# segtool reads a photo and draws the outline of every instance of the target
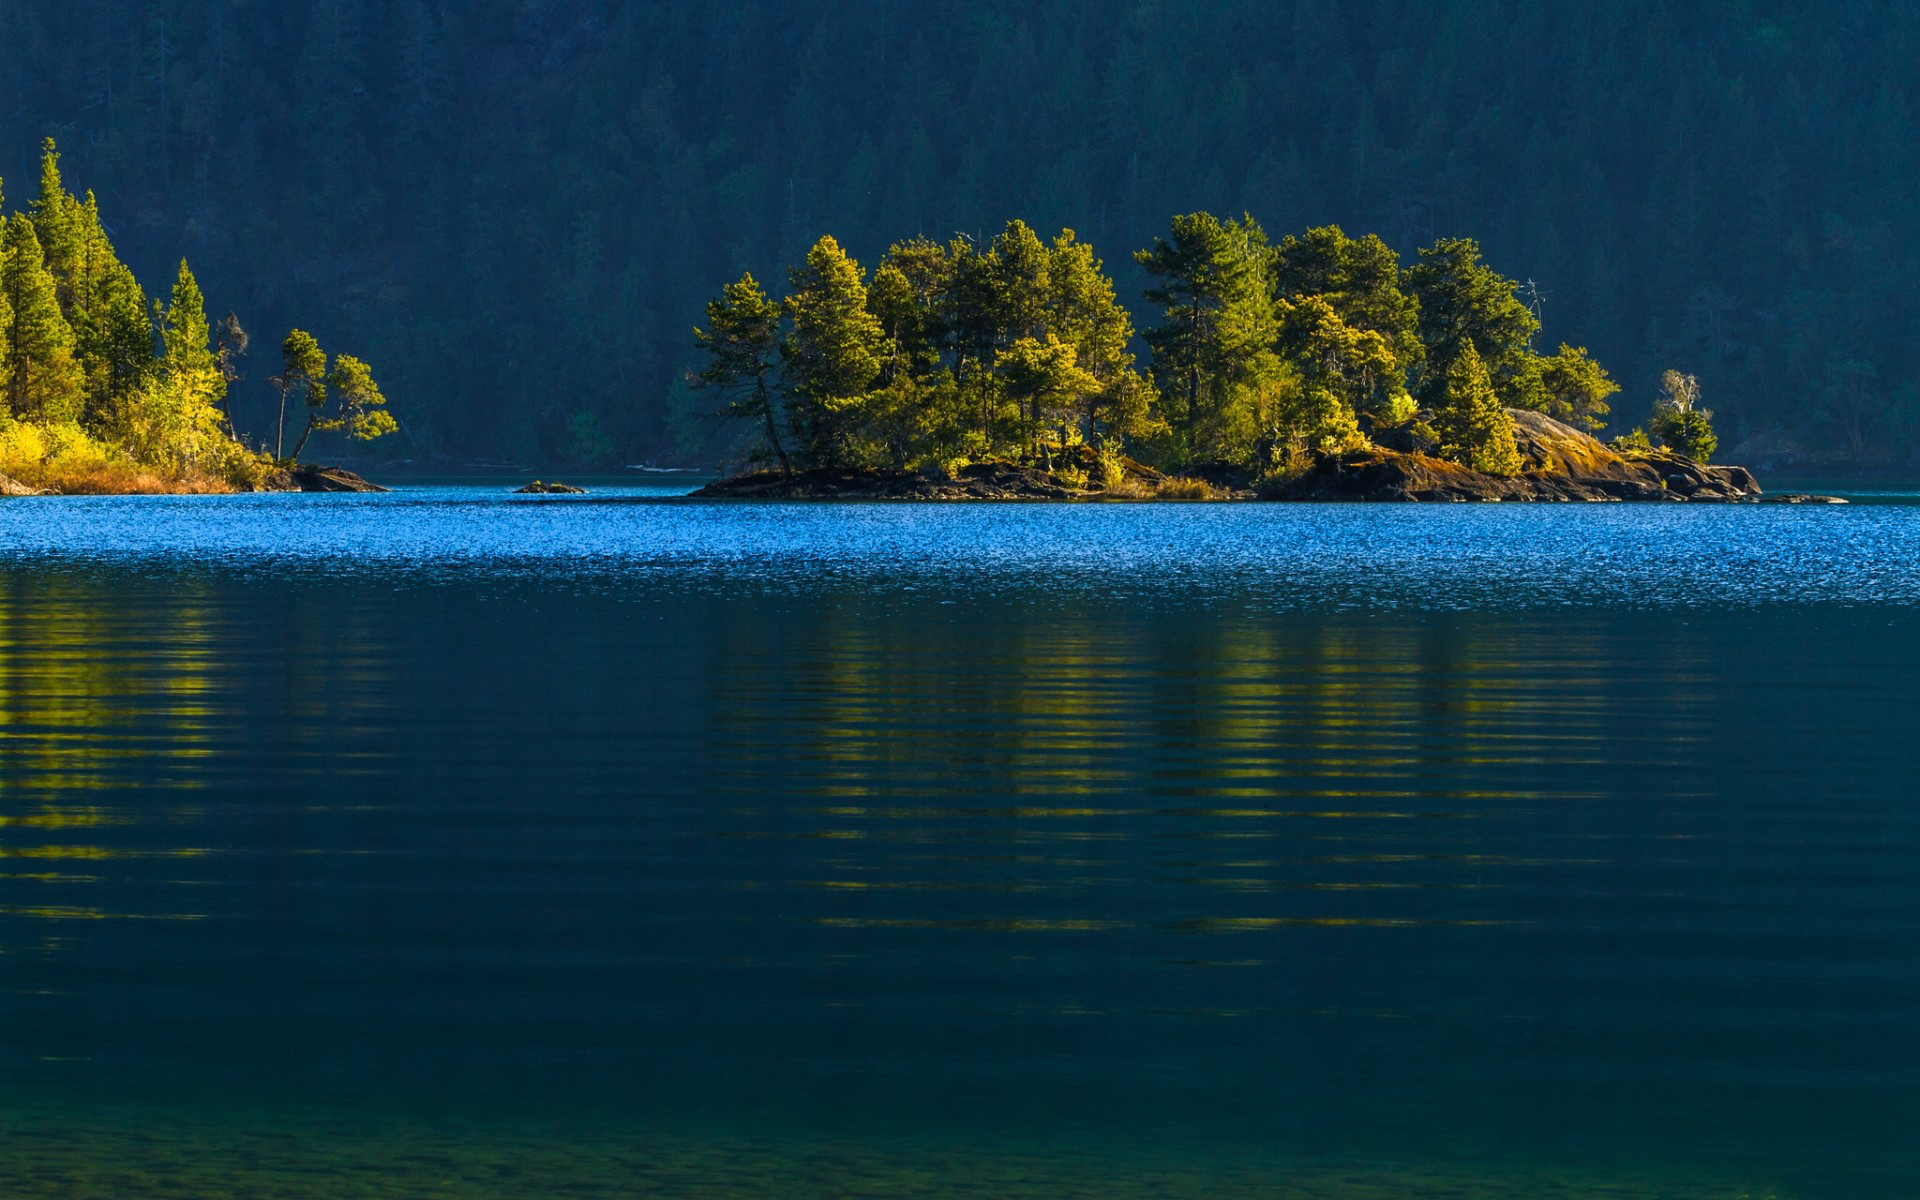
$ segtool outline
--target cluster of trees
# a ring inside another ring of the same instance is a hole
[[[1508,274],[1542,280],[1543,341],[1586,344],[1624,386],[1618,426],[1645,422],[1664,367],[1682,364],[1738,403],[1723,414],[1726,441],[1905,462],[1920,448],[1920,341],[1898,296],[1920,269],[1920,72],[1920,7],[1852,0],[1203,0],[1115,4],[1101,0],[703,0],[702,4],[602,0],[11,0],[0,7],[0,109],[15,137],[0,141],[0,172],[30,180],[39,131],[87,155],[88,177],[115,218],[115,243],[142,279],[161,279],[186,252],[204,285],[265,328],[306,327],[377,362],[424,453],[636,461],[673,455],[689,314],[745,268],[770,281],[828,230],[871,266],[894,235],[992,234],[1006,213],[1105,247],[1118,291],[1132,300],[1150,279],[1116,248],[1148,245],[1174,211],[1252,212],[1273,230],[1336,223],[1408,248],[1467,231]],[[276,394],[255,386],[233,397],[242,428],[272,428]]]
[[[37,193],[26,209],[6,217],[0,236],[0,432],[10,466],[61,456],[81,465],[100,465],[114,458],[179,475],[196,474],[247,481],[259,476],[263,463],[237,440],[228,398],[250,338],[234,313],[210,324],[201,289],[187,261],[181,260],[168,300],[153,304],[108,237],[94,193],[79,197],[64,186],[56,144],[49,138],[43,145]],[[343,354],[331,368],[309,335],[297,331],[286,342],[291,383],[281,394],[299,393],[307,407],[307,432],[337,429],[364,440],[396,428],[366,364]]]
[[[1409,266],[1376,234],[1356,238],[1331,225],[1273,243],[1256,221],[1195,213],[1173,218],[1169,233],[1135,255],[1160,321],[1140,335],[1152,355],[1143,372],[1135,363],[1135,326],[1100,258],[1069,229],[1048,243],[1018,219],[989,241],[912,239],[894,244],[869,274],[831,236],[820,239],[788,276],[788,293],[776,302],[749,272],[711,301],[695,339],[708,358],[691,382],[729,394],[720,414],[747,424],[758,456],[782,467],[904,467],[991,457],[1044,458],[1067,444],[1111,445],[1175,470],[1226,464],[1262,472],[1290,467],[1303,455],[1358,448],[1373,432],[1404,427],[1414,444],[1488,474],[1507,475],[1520,469],[1509,408],[1538,410],[1588,430],[1602,429],[1618,386],[1584,348],[1562,344],[1551,356],[1535,352],[1540,325],[1517,283],[1488,267],[1471,239],[1441,239]],[[1710,414],[1698,405],[1698,382],[1669,372],[1669,400],[1653,430],[1667,444],[1702,459],[1713,450]]]

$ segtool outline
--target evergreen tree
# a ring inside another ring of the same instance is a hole
[[[823,236],[807,254],[805,265],[790,272],[791,293],[785,303],[792,330],[782,346],[782,378],[792,398],[790,417],[806,462],[810,466],[849,465],[859,456],[855,441],[862,401],[882,370],[885,335],[878,319],[869,311],[863,272],[831,236]]]
[[[1339,226],[1325,226],[1282,239],[1275,248],[1272,263],[1272,289],[1281,302],[1315,296],[1323,298],[1344,325],[1356,331],[1370,331],[1381,336],[1393,353],[1391,369],[1377,373],[1373,394],[1356,399],[1357,408],[1366,409],[1370,403],[1403,389],[1409,376],[1421,368],[1427,352],[1421,339],[1419,303],[1403,289],[1398,255],[1375,234],[1350,239]]]
[[[1607,399],[1621,389],[1592,358],[1584,347],[1572,347],[1563,343],[1555,356],[1540,360],[1539,378],[1547,403],[1545,411],[1550,416],[1588,432],[1597,432],[1605,427],[1611,409]]]
[[[1430,407],[1439,407],[1454,381],[1454,366],[1469,345],[1484,365],[1503,404],[1513,407],[1544,408],[1530,345],[1540,326],[1536,317],[1517,296],[1518,285],[1480,262],[1480,245],[1471,238],[1448,238],[1420,251],[1418,263],[1406,272],[1407,285],[1419,305],[1419,330],[1428,356],[1417,395]]]
[[[1136,253],[1137,263],[1157,281],[1144,294],[1163,310],[1163,324],[1143,334],[1153,353],[1153,372],[1171,407],[1181,415],[1178,425],[1190,456],[1205,457],[1227,449],[1235,390],[1255,385],[1271,371],[1275,321],[1267,277],[1270,251],[1263,231],[1249,218],[1224,224],[1207,212],[1174,217],[1169,239],[1156,238],[1154,246]]]
[[[1001,356],[1007,393],[1021,413],[1019,435],[1028,452],[1037,455],[1042,434],[1048,427],[1063,424],[1076,418],[1084,400],[1100,391],[1100,381],[1078,365],[1076,349],[1050,333],[1043,340],[1027,337],[1019,339]]]
[[[723,289],[722,295],[707,304],[708,329],[694,329],[695,340],[710,358],[706,366],[692,378],[696,386],[716,388],[733,395],[720,412],[725,419],[748,421],[758,427],[766,447],[774,456],[783,474],[792,474],[792,466],[779,434],[780,414],[770,382],[776,375],[779,359],[781,307],[768,298],[750,272]],[[904,287],[905,279],[896,268],[882,267],[882,273],[891,271]]]
[[[77,215],[82,252],[78,286],[81,290],[73,306],[74,351],[85,377],[86,399],[84,423],[95,432],[111,429],[119,420],[128,398],[150,385],[158,369],[149,301],[131,271],[119,260],[99,220],[97,201],[90,191]]]
[[[370,441],[395,433],[399,426],[386,407],[387,402],[366,363],[352,355],[339,354],[325,375],[324,386],[308,386],[307,391],[308,421],[290,457],[296,461],[311,435],[316,432],[344,432],[351,440]]]
[[[290,398],[296,395],[302,396],[310,412],[325,407],[327,357],[313,336],[295,328],[282,342],[283,367],[281,372],[269,379],[278,392],[279,404],[275,445],[275,459],[282,459],[287,405]]]
[[[1347,325],[1328,297],[1318,294],[1280,301],[1279,348],[1283,359],[1296,370],[1303,384],[1299,404],[1287,422],[1289,435],[1304,439],[1310,448],[1324,452],[1342,449],[1359,440],[1357,417],[1386,380],[1398,378],[1399,361],[1386,337],[1377,331]]]
[[[73,333],[60,309],[53,277],[48,270],[33,222],[26,214],[17,213],[7,221],[0,247],[0,294],[4,294],[7,313],[6,356],[0,367],[8,407],[14,418],[52,424],[78,421],[82,410],[82,376],[73,356]]]
[[[38,194],[28,208],[49,269],[56,283],[56,293],[65,315],[73,322],[75,307],[86,291],[84,228],[79,202],[64,187],[59,167],[59,157],[54,140],[48,137],[43,144]]]
[[[1433,422],[1439,437],[1442,456],[1485,474],[1505,477],[1517,474],[1522,468],[1512,416],[1498,399],[1489,374],[1472,341],[1464,339],[1454,356],[1441,402]]]

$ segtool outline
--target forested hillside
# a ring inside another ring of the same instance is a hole
[[[775,280],[827,231],[868,263],[904,234],[995,236],[1009,214],[1099,245],[1140,328],[1152,314],[1131,250],[1151,245],[1175,212],[1247,213],[1276,232],[1337,223],[1407,250],[1453,235],[1477,238],[1494,268],[1536,286],[1543,345],[1584,344],[1620,380],[1613,431],[1644,421],[1667,367],[1695,374],[1719,418],[1725,458],[1805,451],[1902,466],[1917,454],[1916,322],[1903,285],[1919,273],[1920,147],[1914,113],[1920,8],[1861,0],[1631,0],[1609,5],[1488,0],[1217,0],[1210,2],[743,0],[0,0],[0,177],[30,180],[43,135],[59,138],[78,188],[94,190],[116,245],[144,279],[190,256],[213,309],[265,330],[300,322],[376,361],[407,436],[388,440],[402,455],[622,462],[681,453],[693,425],[670,418],[711,401],[682,382],[701,357],[690,333],[708,299],[745,270]],[[236,422],[263,432],[276,398],[262,370],[234,387]]]

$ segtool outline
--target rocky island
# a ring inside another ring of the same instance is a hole
[[[1112,488],[1089,482],[1092,453],[1066,454],[1055,467],[1004,462],[970,464],[951,472],[937,468],[903,471],[821,468],[787,474],[776,471],[753,472],[717,481],[693,493],[696,498],[931,500],[1221,500],[1232,499],[1435,502],[1498,501],[1556,501],[1751,502],[1769,498],[1745,467],[1704,465],[1667,450],[1619,450],[1548,416],[1523,410],[1511,412],[1521,467],[1511,476],[1493,476],[1431,454],[1414,445],[1376,445],[1317,456],[1299,472],[1256,480],[1226,464],[1186,477],[1171,476],[1130,459],[1121,460],[1122,477]],[[1800,501],[1817,498],[1794,496],[1777,499]]]
[[[749,273],[712,300],[696,338],[707,364],[689,380],[726,397],[716,415],[739,426],[752,468],[694,492],[709,499],[1525,501],[1748,503],[1766,498],[1751,471],[1710,463],[1719,441],[1695,376],[1667,370],[1646,426],[1602,442],[1618,385],[1585,349],[1563,344],[1550,356],[1534,349],[1541,322],[1517,283],[1484,265],[1471,239],[1442,239],[1408,265],[1379,239],[1325,226],[1272,243],[1256,223],[1196,213],[1174,218],[1169,236],[1136,254],[1161,322],[1138,333],[1098,258],[1068,229],[1048,244],[1018,220],[989,242],[912,240],[894,244],[871,274],[826,236],[788,273],[789,295],[775,301]],[[1144,371],[1135,367],[1136,341],[1151,355]]]

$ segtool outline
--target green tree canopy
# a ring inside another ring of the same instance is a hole
[[[1517,449],[1513,417],[1499,401],[1487,370],[1472,340],[1464,340],[1453,358],[1441,404],[1436,411],[1434,426],[1440,437],[1441,455],[1490,476],[1511,476],[1517,474],[1523,464]]]
[[[707,329],[694,329],[695,340],[709,357],[707,363],[693,378],[697,386],[719,389],[729,397],[720,413],[725,419],[746,421],[755,426],[784,473],[791,474],[792,466],[779,434],[780,416],[770,383],[779,369],[781,307],[769,299],[749,272],[707,304]]]
[[[0,244],[0,295],[4,295],[7,326],[4,339],[6,354],[0,365],[9,410],[14,417],[52,424],[78,422],[83,407],[82,374],[74,358],[74,335],[58,303],[55,281],[46,264],[32,219],[18,212],[8,220]]]

